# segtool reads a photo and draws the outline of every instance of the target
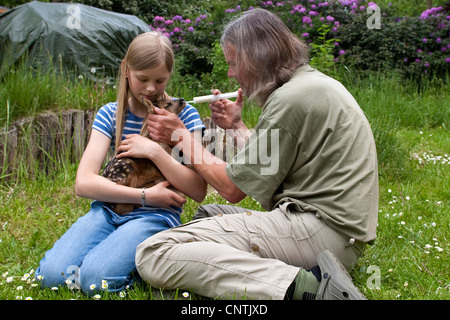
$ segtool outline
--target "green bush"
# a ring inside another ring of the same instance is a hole
[[[341,61],[348,66],[358,70],[388,70],[397,69],[406,77],[419,81],[424,77],[444,77],[449,70],[450,62],[450,41],[448,35],[450,31],[450,23],[447,17],[442,14],[431,16],[404,18],[394,18],[386,14],[381,19],[381,29],[369,29],[365,27],[367,15],[351,16],[348,22],[340,26],[337,36],[340,40],[339,49],[345,51],[345,55],[341,56]]]

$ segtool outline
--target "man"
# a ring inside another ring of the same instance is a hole
[[[261,203],[266,212],[257,212],[237,207],[212,205],[200,207],[196,216],[207,217],[158,234],[141,243],[137,249],[136,264],[141,277],[155,287],[189,289],[198,294],[214,298],[302,299],[364,299],[345,269],[352,270],[365,245],[375,239],[378,203],[378,180],[375,142],[368,122],[352,95],[339,83],[308,66],[308,48],[284,24],[277,16],[265,10],[257,9],[247,13],[226,25],[221,42],[229,68],[229,77],[236,79],[242,88],[236,101],[222,100],[210,104],[213,119],[221,128],[234,129],[236,145],[243,148],[228,164],[216,158],[202,148],[200,143],[190,137],[179,121],[162,110],[148,120],[151,138],[169,143],[174,132],[179,138],[178,147],[197,172],[228,201],[235,204],[248,195]],[[248,130],[241,118],[244,94],[262,105],[261,116],[253,131]]]

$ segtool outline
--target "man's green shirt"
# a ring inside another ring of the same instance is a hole
[[[293,203],[296,212],[312,212],[320,215],[328,225],[343,234],[363,242],[370,242],[375,239],[378,210],[378,179],[376,147],[370,126],[363,112],[351,94],[337,81],[306,65],[297,69],[290,80],[272,93],[264,105],[258,122],[244,147],[227,166],[227,174],[234,184],[261,204],[265,210],[271,210],[285,203]]]

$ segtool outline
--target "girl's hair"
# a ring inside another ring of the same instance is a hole
[[[229,45],[235,46],[236,52],[236,70],[247,73],[245,77],[254,79],[247,90],[246,95],[255,100],[261,105],[263,105],[271,93],[289,80],[297,68],[308,63],[309,57],[309,49],[306,43],[293,34],[278,16],[264,9],[255,9],[245,13],[236,19],[231,21],[225,28],[221,40],[221,45],[225,53],[229,49]]]
[[[119,76],[119,85],[117,101],[116,122],[116,131],[115,148],[116,152],[121,143],[126,113],[130,91],[128,80],[126,76],[128,70],[145,70],[157,67],[163,63],[171,74],[174,67],[174,55],[170,40],[165,36],[156,32],[147,32],[137,36],[129,46],[120,69]],[[165,92],[162,98],[170,98]]]

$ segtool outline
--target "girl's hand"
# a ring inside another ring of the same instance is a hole
[[[130,134],[132,135],[127,135],[125,141],[124,139],[118,149],[118,153],[117,158],[128,157],[141,158],[145,158],[152,159],[153,155],[157,154],[161,147],[156,143],[145,137],[141,136],[137,134]]]
[[[145,190],[146,198],[146,204],[148,205],[165,208],[172,206],[178,207],[182,207],[185,202],[186,202],[186,198],[181,196],[173,190],[168,188],[172,185],[168,181],[164,181],[159,183],[152,187]]]
[[[241,116],[243,105],[243,94],[242,89],[238,89],[238,96],[235,102],[228,99],[213,101],[208,105],[212,112],[211,115],[212,120],[220,127],[224,129],[236,129],[242,120]],[[219,90],[215,89],[213,92],[214,96],[220,94]]]

